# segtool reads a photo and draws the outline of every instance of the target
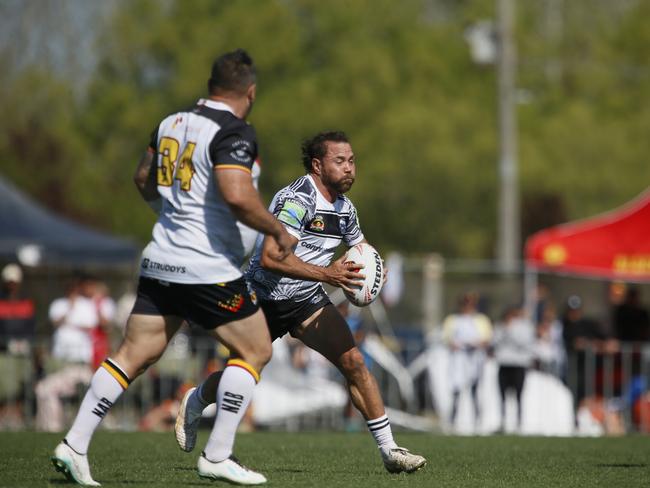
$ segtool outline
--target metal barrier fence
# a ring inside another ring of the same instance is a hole
[[[595,417],[603,416],[602,421],[605,431],[613,434],[620,433],[619,428],[626,432],[635,432],[650,433],[650,395],[647,390],[650,379],[650,344],[630,343],[605,342],[601,347],[588,347],[583,350],[568,352],[566,381],[573,395],[575,409],[582,407],[591,411]]]
[[[569,353],[565,370],[565,383],[573,395],[575,411],[586,408],[607,433],[635,432],[650,433],[650,345],[626,343],[602,346]],[[169,428],[173,420],[174,402],[182,393],[184,383],[197,383],[220,364],[214,343],[201,341],[191,345],[187,336],[179,334],[174,339],[162,359],[134,382],[113,408],[105,423],[105,428],[125,430]],[[376,379],[387,407],[411,416],[409,421],[425,414],[431,418],[442,413],[435,411],[440,402],[434,397],[430,374],[431,349],[427,349],[422,337],[405,337],[382,341],[377,336],[369,335],[363,345],[367,353],[369,367]],[[33,357],[2,353],[0,359],[0,430],[41,429],[38,423],[39,395],[43,381],[63,370],[64,366],[51,361],[37,362]],[[342,403],[327,403],[325,397],[321,406],[309,412],[304,411],[262,427],[291,430],[327,428],[332,429],[346,429]],[[78,381],[70,390],[59,389],[62,423],[61,431],[71,424],[88,383]],[[342,389],[343,381],[339,373],[330,367],[322,370],[329,381]],[[157,413],[155,425],[143,425],[143,419],[153,412]],[[436,430],[435,423],[429,423],[422,430]],[[35,350],[42,350],[47,344],[40,344]],[[323,397],[332,396],[324,392]]]

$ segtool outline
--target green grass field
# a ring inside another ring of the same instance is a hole
[[[269,487],[465,487],[574,487],[587,488],[595,486],[618,487],[637,487],[650,485],[650,439],[646,437],[596,438],[470,437],[452,437],[399,433],[395,436],[400,444],[426,456],[430,463],[422,470],[410,475],[391,475],[385,472],[370,436],[366,433],[261,433],[239,434],[235,451],[243,462],[264,473],[269,479]],[[195,465],[199,451],[187,455],[178,449],[171,433],[165,434],[99,432],[91,446],[90,458],[93,477],[107,487],[144,487],[231,486],[221,482],[211,483],[196,476]],[[51,464],[49,457],[60,436],[27,432],[23,433],[0,433],[0,487],[70,486]],[[198,446],[204,445],[208,432],[201,432]]]

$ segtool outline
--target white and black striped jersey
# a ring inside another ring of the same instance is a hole
[[[255,131],[250,125],[235,116],[228,105],[211,100],[202,99],[190,109],[167,116],[153,132],[149,150],[157,154],[157,187],[163,201],[162,209],[154,226],[152,239],[143,252],[140,269],[142,276],[178,283],[200,284],[227,282],[242,276],[241,268],[245,255],[245,246],[238,222],[220,193],[215,178],[214,167],[238,169],[253,172],[258,150]]]
[[[359,225],[356,210],[351,202],[345,195],[340,195],[334,203],[329,202],[317,189],[311,176],[306,174],[281,190],[275,195],[269,209],[286,228],[289,233],[296,237],[299,241],[294,252],[298,258],[313,265],[328,266],[331,262],[336,249],[342,241],[349,248],[365,239]],[[255,250],[246,276],[262,300],[286,300],[291,299],[298,301],[308,299],[321,287],[321,283],[284,277],[263,269],[260,264],[261,249],[264,236],[260,236],[257,241]]]

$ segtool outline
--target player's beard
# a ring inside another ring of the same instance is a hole
[[[338,181],[334,184],[333,185],[337,192],[341,194],[345,193],[350,190],[356,178],[352,177],[345,177]]]

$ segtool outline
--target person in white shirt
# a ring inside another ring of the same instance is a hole
[[[461,392],[469,387],[473,401],[475,427],[479,426],[481,410],[478,395],[478,388],[486,356],[486,351],[492,337],[492,325],[489,318],[478,311],[478,294],[469,291],[461,297],[459,312],[448,315],[443,322],[443,337],[450,350],[450,371],[452,387],[452,406],[450,418],[450,425],[455,425],[459,399]]]
[[[62,399],[74,395],[79,384],[88,385],[93,375],[93,345],[92,334],[104,321],[112,319],[112,309],[110,305],[99,307],[94,298],[97,280],[89,275],[79,275],[70,286],[66,296],[53,301],[49,309],[49,318],[54,328],[51,356],[59,363],[60,368],[48,375],[36,384],[37,409],[36,426],[38,430],[50,432],[61,432],[64,427]]]
[[[493,340],[494,356],[499,367],[498,372],[498,379],[501,398],[501,431],[505,433],[506,401],[507,394],[511,389],[515,393],[517,405],[517,429],[521,429],[522,415],[522,394],[527,370],[532,364],[535,352],[535,329],[533,323],[526,317],[523,309],[519,306],[509,307],[505,313],[502,322],[496,327]]]

